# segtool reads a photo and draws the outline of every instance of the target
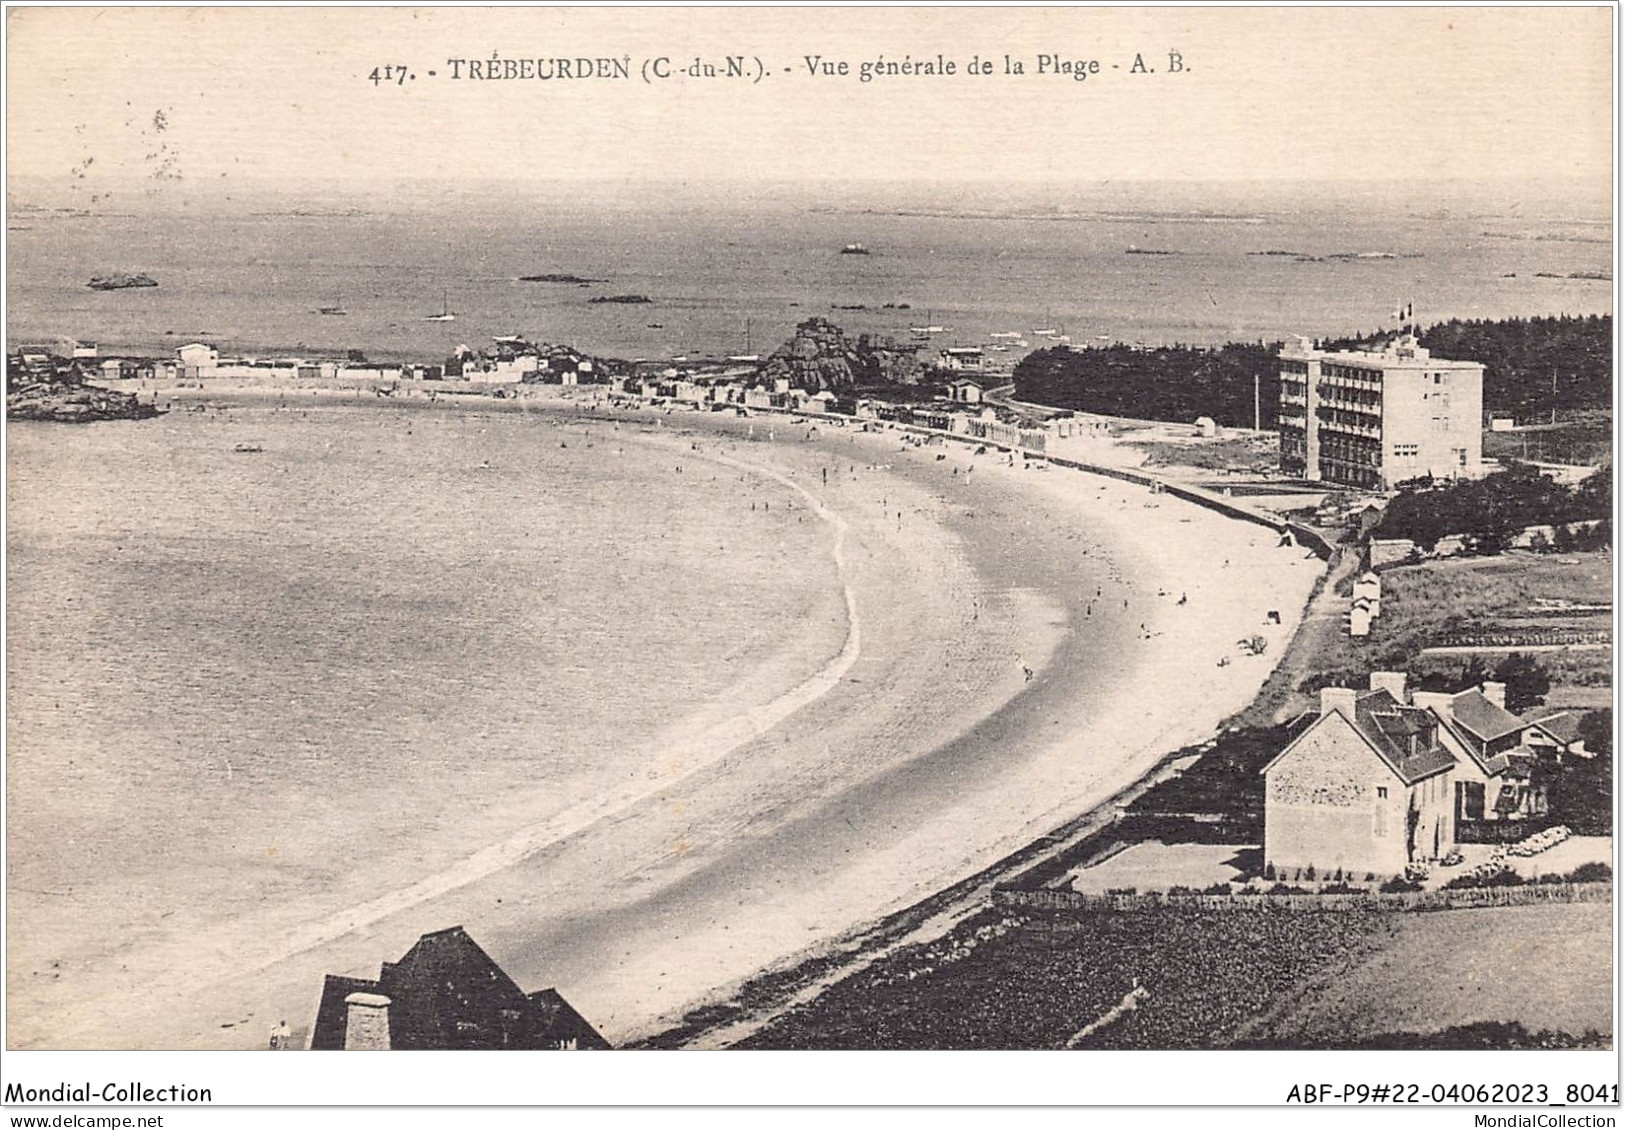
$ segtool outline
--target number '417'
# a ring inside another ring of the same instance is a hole
[[[397,85],[403,85],[408,76],[408,70],[406,64],[392,64],[379,67],[375,67],[367,78],[375,85],[393,82]]]

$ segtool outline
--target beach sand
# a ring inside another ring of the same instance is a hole
[[[1301,549],[1278,546],[1275,534],[1115,480],[1062,470],[1017,470],[961,447],[912,447],[895,431],[872,433],[766,415],[744,420],[683,414],[627,420],[619,435],[735,471],[748,465],[808,522],[821,523],[845,598],[810,640],[820,641],[752,693],[704,704],[658,739],[671,756],[640,779],[492,842],[488,829],[473,828],[463,860],[408,881],[374,873],[375,896],[313,922],[267,912],[127,955],[142,976],[59,1010],[35,1046],[259,1047],[268,1028],[285,1016],[298,1034],[310,1024],[324,972],[374,976],[424,932],[462,923],[526,991],[553,985],[613,1042],[646,1034],[745,975],[939,889],[1108,797],[1173,748],[1200,739],[1250,700],[1285,647],[1321,566]],[[1263,657],[1241,656],[1236,641],[1258,634],[1269,642]],[[367,874],[365,848],[351,864]]]

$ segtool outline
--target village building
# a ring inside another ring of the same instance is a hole
[[[212,378],[215,374],[220,358],[216,349],[203,343],[192,342],[182,346],[177,351],[179,366],[179,378],[186,380],[196,380]]]
[[[1430,711],[1408,706],[1387,687],[1378,685],[1368,692],[1335,687],[1322,689],[1320,716],[1265,767],[1265,864],[1277,874],[1315,870],[1321,874],[1390,875],[1402,873],[1408,864],[1441,857],[1455,847],[1455,816],[1449,789],[1456,757],[1441,743],[1439,719]]]
[[[1284,348],[1280,356],[1279,424],[1282,468],[1285,473],[1368,490],[1388,491],[1397,483],[1426,476],[1442,479],[1478,477],[1482,472],[1482,394],[1484,365],[1433,357],[1408,334],[1378,351],[1322,351],[1305,342]]]
[[[1480,686],[1453,694],[1417,691],[1410,697],[1417,706],[1433,710],[1445,723],[1459,753],[1453,784],[1457,820],[1509,820],[1544,814],[1547,807],[1544,790],[1535,787],[1532,778],[1537,755],[1522,742],[1527,723],[1505,709],[1505,685],[1487,681]]]
[[[981,384],[976,381],[965,378],[959,378],[947,383],[948,399],[956,403],[971,404],[980,404],[983,397],[983,390]]]
[[[1405,672],[1372,672],[1367,691],[1333,687],[1321,690],[1320,716],[1265,767],[1265,861],[1279,873],[1305,870],[1384,875],[1400,874],[1407,865],[1439,859],[1454,847],[1462,824],[1518,821],[1546,815],[1549,807],[1540,764],[1572,749],[1579,721],[1561,710],[1522,719],[1506,710],[1504,685],[1491,681],[1456,693],[1409,691]]]
[[[552,988],[525,994],[459,925],[425,935],[397,962],[383,964],[377,980],[327,975],[308,1046],[313,1050],[580,1050],[610,1048],[606,1040]]]
[[[938,368],[953,372],[982,372],[986,366],[985,352],[979,347],[954,347],[942,350],[939,355]]]
[[[1523,716],[1527,726],[1523,735],[1523,745],[1540,756],[1547,757],[1560,764],[1566,755],[1588,759],[1595,756],[1595,752],[1587,751],[1584,739],[1580,732],[1581,713],[1575,711],[1551,707],[1541,707]]]

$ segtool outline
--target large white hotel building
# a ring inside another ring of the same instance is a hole
[[[1430,475],[1436,478],[1476,477],[1481,473],[1483,364],[1434,358],[1408,334],[1380,351],[1321,351],[1304,342],[1281,350],[1279,421],[1282,468],[1286,473],[1367,490],[1385,491],[1404,481]]]

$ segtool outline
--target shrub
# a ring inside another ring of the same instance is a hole
[[[1577,867],[1566,876],[1568,882],[1597,882],[1610,881],[1612,877],[1611,865],[1603,862],[1588,862]]]
[[[1503,867],[1499,870],[1480,872],[1472,872],[1452,878],[1444,885],[1444,889],[1466,889],[1490,887],[1508,887],[1525,885],[1526,881],[1520,875],[1508,868]]]
[[[1398,893],[1418,891],[1422,889],[1421,884],[1414,880],[1408,879],[1402,876],[1394,876],[1382,883],[1378,890],[1384,893]]]

